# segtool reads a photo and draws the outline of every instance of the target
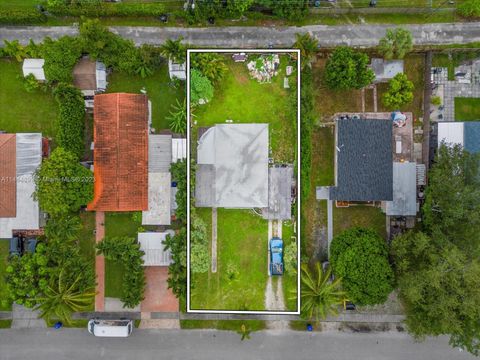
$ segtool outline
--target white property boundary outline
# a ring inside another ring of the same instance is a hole
[[[299,49],[187,49],[187,75],[186,79],[187,105],[187,313],[229,314],[253,314],[276,315],[300,315],[300,302],[301,298],[300,285],[300,255],[301,228],[300,224],[301,204],[301,184],[300,180],[301,158],[301,147],[300,126],[301,128],[300,113],[301,74],[300,58],[301,54]],[[251,311],[229,310],[213,310],[191,309],[190,304],[190,208],[190,139],[191,135],[190,126],[190,53],[204,53],[212,53],[296,53],[297,55],[297,225],[297,311]]]

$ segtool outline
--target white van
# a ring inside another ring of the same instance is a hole
[[[89,333],[95,336],[100,337],[127,337],[131,334],[133,330],[134,324],[132,320],[109,320],[91,319],[88,323],[88,329]]]

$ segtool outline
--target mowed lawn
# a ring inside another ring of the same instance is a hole
[[[105,237],[120,237],[127,236],[137,238],[137,231],[140,224],[133,221],[131,212],[117,213],[107,212],[105,215]],[[119,298],[122,294],[122,290],[123,278],[125,270],[122,263],[115,261],[105,260],[105,296]]]
[[[289,272],[285,270],[282,280],[284,295],[285,302],[288,311],[297,311],[298,279],[298,272]],[[284,244],[284,250],[291,243],[299,240],[294,231],[294,224],[290,221],[284,221],[282,227],[282,237]]]
[[[179,83],[179,87],[175,87],[169,77],[167,65],[163,65],[151,75],[144,79],[139,76],[133,76],[122,73],[112,73],[108,78],[108,87],[107,92],[117,92],[140,93],[140,89],[145,89],[150,101],[152,102],[152,125],[156,132],[160,130],[169,128],[169,121],[167,118],[170,113],[172,105],[176,104],[176,100],[182,103],[185,97],[185,90],[184,83]]]
[[[57,116],[58,106],[50,90],[36,90],[32,92],[27,92],[24,87],[21,63],[16,62],[15,60],[2,58],[0,62],[0,129],[9,132],[41,132],[44,136],[55,137],[55,124]]]
[[[8,293],[6,289],[6,281],[5,283],[6,268],[8,263],[9,249],[9,240],[2,239],[0,242],[0,311],[7,311],[11,310],[11,303],[8,296]]]
[[[455,121],[480,121],[480,98],[455,98]]]
[[[287,56],[282,56],[280,69],[278,74],[271,83],[260,83],[256,80],[250,78],[246,63],[235,63],[229,58],[227,59],[228,71],[225,77],[215,87],[213,99],[208,104],[200,105],[193,110],[194,118],[198,126],[211,126],[218,123],[223,123],[227,120],[231,120],[235,123],[269,123],[270,144],[275,161],[285,161],[292,162],[295,158],[297,117],[290,104],[289,91],[283,88],[283,81],[288,60]],[[291,87],[296,80],[296,71],[289,78]]]
[[[380,236],[386,239],[386,216],[379,208],[370,206],[353,206],[346,208],[337,208],[334,203],[333,210],[333,235],[335,236],[339,235],[342,231],[355,227],[373,228]]]
[[[217,268],[217,273],[191,274],[191,308],[206,310],[265,310],[264,296],[268,276],[267,261],[268,222],[249,210],[242,210],[218,209]],[[211,209],[196,209],[197,213],[208,223],[209,238],[211,236]]]

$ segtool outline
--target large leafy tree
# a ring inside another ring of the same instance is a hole
[[[367,54],[356,51],[348,47],[337,47],[328,58],[325,70],[325,80],[328,87],[335,90],[360,89],[370,84],[373,80],[375,76],[372,70],[368,67],[369,59]]]
[[[407,77],[405,73],[399,73],[393,78],[389,81],[389,87],[386,93],[383,94],[382,100],[385,106],[392,110],[397,109],[409,103],[413,100],[413,96],[414,84]]]
[[[190,79],[190,100],[192,104],[197,105],[202,102],[209,102],[213,97],[214,89],[212,84],[209,79],[196,69],[192,69]]]
[[[337,278],[330,282],[331,274],[331,268],[324,273],[318,261],[312,271],[305,262],[301,267],[301,311],[302,317],[309,319],[314,318],[317,320],[325,319],[328,315],[337,315],[339,306],[342,304],[346,294],[341,289],[341,280]]]
[[[394,279],[394,274],[388,259],[388,252],[386,242],[374,230],[362,228],[352,228],[341,233],[332,240],[330,251],[330,259],[334,274],[342,278],[342,283],[345,290],[351,300],[361,305],[369,305],[384,303],[393,289]]]
[[[387,59],[401,59],[409,52],[413,49],[413,41],[411,32],[405,29],[401,28],[396,28],[392,29],[387,29],[385,37],[380,39],[378,49],[381,54]]]
[[[35,181],[36,185],[35,197],[39,202],[40,207],[46,212],[53,216],[64,215],[79,210],[81,206],[85,205],[93,199],[93,176],[91,171],[78,163],[78,159],[76,155],[60,147],[53,151],[48,159],[44,160],[36,173]]]
[[[71,85],[61,83],[55,88],[54,93],[56,99],[59,105],[59,116],[57,122],[57,141],[59,146],[73,153],[80,159],[85,151],[85,142],[84,138],[85,122],[85,106],[83,97],[80,90]]]
[[[191,56],[191,67],[196,69],[206,77],[212,82],[220,81],[225,75],[228,70],[227,66],[225,63],[225,57],[221,55],[213,53],[193,53]]]
[[[43,42],[41,51],[42,55],[45,60],[44,69],[46,79],[51,82],[60,82],[71,83],[73,80],[73,69],[76,63],[82,54],[82,47],[80,41],[75,37],[65,36],[55,40],[53,40],[47,37]]]
[[[318,40],[310,35],[309,33],[305,33],[301,34],[297,33],[296,35],[296,40],[293,47],[300,50],[302,69],[306,66],[310,66],[315,59],[316,54],[318,51]]]

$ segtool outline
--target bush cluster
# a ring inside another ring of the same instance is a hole
[[[107,3],[100,1],[87,1],[75,2],[75,4],[67,4],[71,1],[51,1],[47,6],[47,10],[51,13],[58,16],[69,16],[102,17],[130,17],[153,16],[158,16],[165,13],[165,8],[163,4],[159,3]]]
[[[20,9],[0,9],[0,25],[24,25],[41,23],[46,22],[47,18],[43,13],[34,8],[24,8]]]
[[[302,76],[302,83],[300,97],[301,95],[301,130],[300,128],[301,136],[301,162],[300,166],[302,185],[301,196],[305,198],[310,194],[311,181],[310,183],[311,165],[312,141],[311,139],[314,122],[314,106],[313,79],[311,67],[305,67],[302,71],[301,78]]]

